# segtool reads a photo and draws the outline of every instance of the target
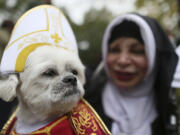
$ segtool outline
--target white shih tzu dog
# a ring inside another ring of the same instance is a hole
[[[64,49],[60,49],[56,47],[48,46],[44,46],[38,48],[30,54],[27,59],[25,67],[24,72],[19,73],[19,77],[15,75],[10,75],[8,80],[0,82],[0,97],[7,101],[11,99],[17,95],[19,102],[18,110],[17,115],[18,121],[16,130],[23,133],[40,128],[45,123],[65,114],[73,109],[77,104],[79,100],[83,97],[84,93],[83,84],[85,83],[84,68],[78,56],[69,51]]]
[[[84,71],[85,69],[79,58],[77,44],[71,28],[68,22],[61,11],[56,7],[49,5],[41,5],[26,12],[17,22],[14,28],[9,42],[2,57],[0,68],[1,74],[8,77],[0,81],[0,97],[6,101],[10,101],[17,97],[19,103],[16,112],[13,113],[8,121],[3,128],[2,132],[0,134],[7,135],[31,134],[36,135],[44,134],[53,135],[89,135],[96,134],[105,135],[110,134],[102,121],[90,105],[82,98],[84,94],[83,86],[85,82],[85,76]]]

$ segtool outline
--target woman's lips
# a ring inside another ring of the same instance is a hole
[[[132,80],[135,76],[137,74],[128,72],[122,72],[118,71],[118,73],[116,70],[115,75],[116,76],[118,80],[124,81],[128,81]]]

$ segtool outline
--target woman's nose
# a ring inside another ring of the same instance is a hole
[[[125,53],[120,53],[118,56],[118,61],[117,59],[118,64],[122,65],[126,65],[130,64],[131,60],[130,55],[128,53],[124,52]]]

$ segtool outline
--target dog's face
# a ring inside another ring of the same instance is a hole
[[[24,72],[20,73],[19,80],[21,84],[16,92],[17,97],[18,96],[20,107],[29,111],[38,116],[43,117],[40,119],[47,119],[44,117],[49,117],[58,115],[62,115],[70,111],[74,107],[76,106],[79,99],[83,97],[84,93],[83,84],[85,83],[84,68],[78,56],[75,54],[67,50],[61,49],[54,47],[47,46],[43,46],[38,48],[29,55],[26,64]]]

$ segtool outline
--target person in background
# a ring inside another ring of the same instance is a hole
[[[4,49],[6,45],[9,40],[10,36],[10,34],[14,25],[14,22],[11,20],[6,19],[6,20],[3,21],[0,27],[0,59],[1,59]]]
[[[108,26],[103,37],[102,54],[103,59],[101,64],[102,70],[98,67],[98,72],[95,71],[95,73],[86,87],[86,93],[85,97],[88,101],[96,110],[104,121],[112,133],[112,135],[178,135],[176,107],[172,98],[174,91],[171,87],[173,76],[177,63],[178,58],[175,52],[172,44],[164,31],[155,19],[137,14],[129,13],[115,18]]]
[[[176,65],[176,69],[173,80],[171,85],[173,85],[171,86],[175,89],[176,93],[176,96],[174,96],[174,104],[177,104],[179,106],[180,104],[180,48],[179,44],[177,44],[176,51],[177,54],[179,59],[178,62],[177,67]],[[179,107],[177,108],[180,109]],[[178,112],[180,113],[179,110]]]

